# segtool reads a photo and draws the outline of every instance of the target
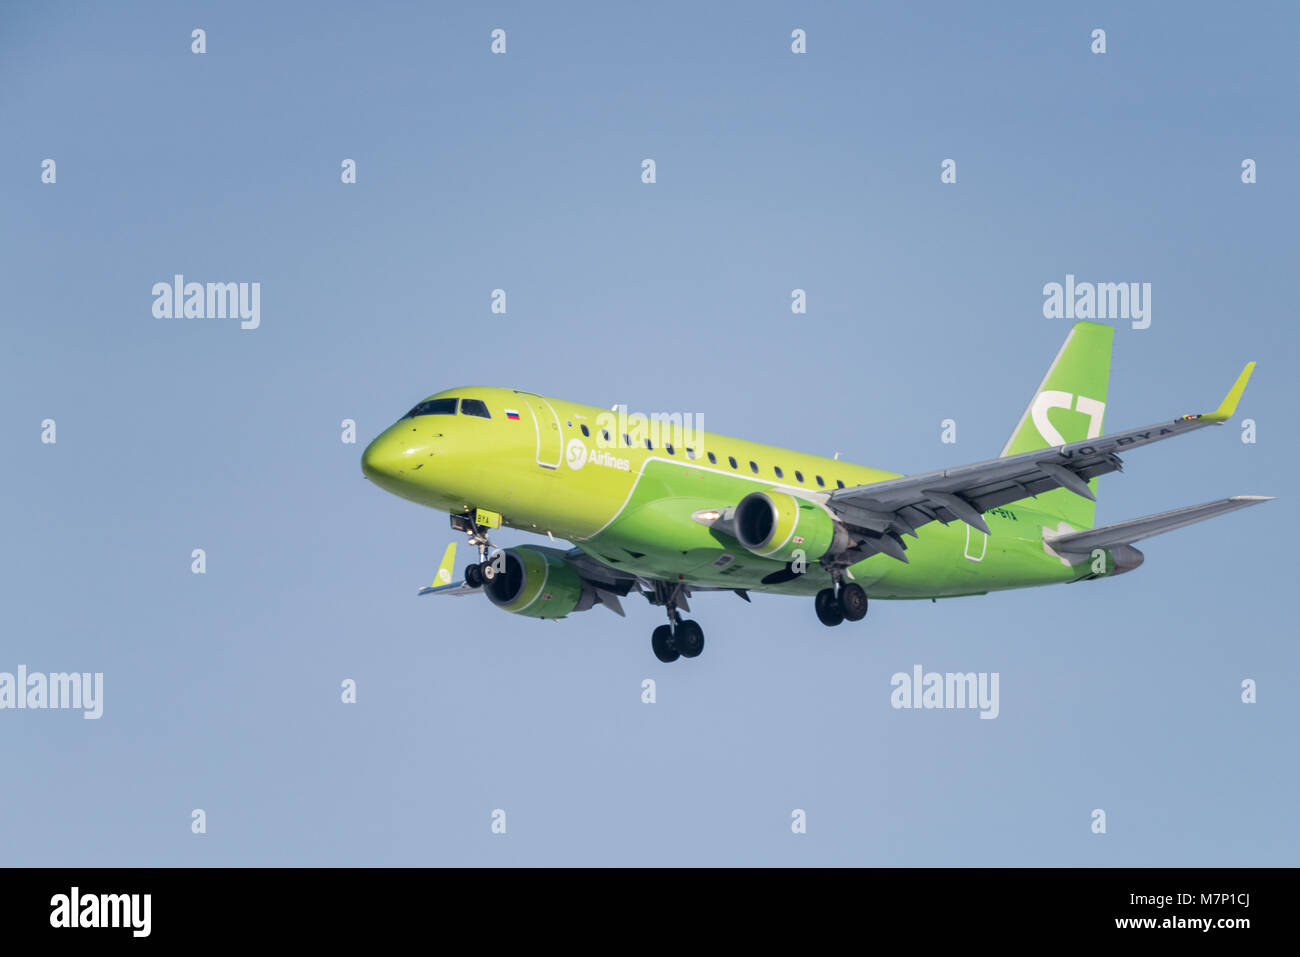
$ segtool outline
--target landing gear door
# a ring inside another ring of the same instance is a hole
[[[535,394],[516,392],[527,406],[533,418],[537,439],[536,463],[545,469],[557,469],[561,463],[563,451],[563,438],[557,413],[546,399]]]

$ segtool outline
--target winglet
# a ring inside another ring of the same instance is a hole
[[[1207,421],[1215,423],[1223,422],[1232,417],[1252,373],[1256,363],[1252,361],[1247,364],[1233,386],[1216,411],[1202,416]]]
[[[453,540],[446,548],[432,585],[421,588],[417,594],[421,595],[430,593],[440,587],[450,585],[453,581],[453,571],[455,560],[456,544]]]

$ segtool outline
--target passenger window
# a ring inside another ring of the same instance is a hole
[[[697,457],[696,453],[694,449],[688,447],[686,450],[686,454],[688,459],[693,460]]]
[[[717,464],[717,459],[715,453],[710,451],[707,454],[708,459],[711,464]]]
[[[734,456],[729,456],[728,459],[731,468],[736,469],[737,467],[737,461]]]
[[[428,400],[420,403],[409,411],[405,417],[413,417],[427,415],[455,415],[458,398],[441,398]]]
[[[824,487],[825,483],[822,476],[816,475],[815,477],[817,485],[820,487]]]
[[[783,470],[778,466],[774,466],[774,472],[777,478],[783,478]]]
[[[625,433],[623,436],[624,441],[627,447],[631,447],[632,443],[629,435]]]
[[[796,480],[800,483],[804,483],[804,478],[801,471],[797,470],[795,471]]]
[[[672,455],[674,454],[674,449],[673,445],[669,443],[665,447],[667,454]]]
[[[590,432],[588,426],[585,424],[580,424],[580,431],[584,437],[590,437]]]
[[[608,430],[602,430],[601,435],[602,440],[607,444],[611,443],[610,442],[610,434]]]
[[[460,408],[461,414],[489,419],[491,418],[490,414],[484,402],[476,399],[465,398],[461,400],[461,404]]]
[[[752,472],[756,474],[759,472],[759,468],[755,462],[751,460],[748,464],[749,464]]]
[[[644,441],[645,447],[648,450],[652,450],[652,444],[650,439],[646,438]]]
[[[841,480],[836,479],[837,487],[841,489],[845,488],[845,483]]]

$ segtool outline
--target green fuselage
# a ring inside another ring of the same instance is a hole
[[[779,490],[816,500],[839,488],[897,478],[895,473],[754,442],[664,424],[659,429],[599,408],[507,389],[478,387],[451,389],[430,398],[455,397],[482,400],[491,418],[462,414],[426,414],[404,417],[381,434],[365,451],[362,468],[372,481],[400,497],[449,513],[471,515],[479,508],[500,514],[503,525],[572,541],[587,553],[624,573],[690,584],[810,596],[831,584],[829,572],[810,560],[806,573],[779,584],[763,585],[762,579],[786,568],[786,562],[757,557],[728,536],[691,518],[697,511],[731,508],[750,492]],[[1028,500],[986,512],[989,536],[960,522],[928,524],[907,540],[907,564],[881,553],[851,566],[848,573],[874,598],[949,597],[1095,577],[1093,564],[1069,565],[1044,548],[1043,529],[1060,530],[1060,517],[1033,509]]]

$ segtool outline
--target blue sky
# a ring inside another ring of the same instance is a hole
[[[1296,323],[1297,95],[1292,4],[1090,6],[541,4],[316,6],[24,4],[1,11],[0,277],[7,305],[0,365],[2,670],[104,672],[104,715],[1,710],[0,862],[17,865],[462,864],[1277,865],[1297,862],[1294,580]],[[696,662],[660,665],[648,646],[661,612],[633,599],[626,622],[598,609],[557,624],[512,618],[479,599],[416,599],[451,536],[444,517],[383,494],[360,476],[363,444],[424,395],[461,383],[502,384],[594,404],[702,413],[708,428],[906,472],[983,460],[998,453],[1069,326],[1043,317],[1043,284],[1078,279],[1152,283],[1151,328],[1117,326],[1106,424],[1117,429],[1213,408],[1247,359],[1260,361],[1239,413],[1257,422],[1258,442],[1244,445],[1238,423],[1130,454],[1124,475],[1102,479],[1097,520],[1108,523],[1238,493],[1277,494],[1279,500],[1145,543],[1145,567],[1110,581],[941,602],[874,602],[864,623],[826,630],[798,600],[702,595],[692,604],[709,646]],[[260,281],[261,327],[154,319],[150,287],[178,272],[198,281]],[[999,672],[1001,715],[892,710],[889,677],[919,663],[929,670]],[[507,289],[507,315],[489,313],[491,289]],[[790,313],[791,289],[807,289],[808,314]],[[190,574],[191,549],[207,550],[207,574]],[[808,54],[789,52],[793,28],[807,30]],[[958,420],[957,444],[939,442],[944,418]],[[1107,811],[1108,834],[1090,833],[1092,809]],[[1258,704],[1239,701],[1244,678],[1258,681]],[[342,419],[358,422],[358,444],[340,442]],[[658,703],[641,704],[643,678],[658,681]],[[342,679],[357,681],[357,704],[339,702]],[[343,158],[357,161],[357,184],[339,182]],[[507,30],[507,54],[488,52],[496,27]],[[507,811],[508,834],[489,833],[495,808]],[[190,53],[192,29],[207,30],[207,53]],[[191,834],[191,809],[207,812],[207,834]],[[792,809],[807,811],[808,833],[791,834]],[[1242,159],[1257,161],[1258,183],[1241,183]],[[939,183],[945,158],[957,161],[957,184]],[[57,444],[40,442],[45,418],[57,421]],[[43,159],[57,161],[57,183],[41,183]],[[644,158],[657,161],[657,183],[640,181]],[[1099,26],[1108,52],[1088,50]]]

